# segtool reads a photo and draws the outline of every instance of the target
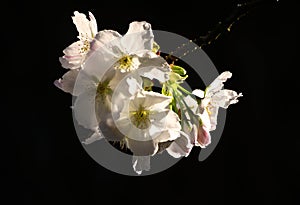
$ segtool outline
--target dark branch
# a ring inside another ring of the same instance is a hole
[[[276,0],[255,0],[244,3],[238,4],[237,4],[231,15],[230,15],[222,21],[218,22],[218,23],[212,30],[207,33],[207,35],[199,37],[199,38],[194,41],[197,44],[202,48],[202,47],[210,44],[216,40],[217,40],[220,35],[226,32],[229,32],[234,24],[238,22],[241,18],[245,16],[252,10],[261,6],[263,6],[276,3],[279,2]]]
[[[208,31],[206,35],[195,39],[192,42],[196,43],[199,47],[203,48],[205,46],[209,45],[215,41],[223,34],[230,31],[233,25],[237,23],[241,18],[246,16],[248,13],[254,9],[259,7],[277,3],[280,0],[253,0],[248,2],[237,4],[231,14],[226,18],[222,21],[218,22],[218,23],[212,30]],[[165,57],[167,61],[173,62],[178,60],[177,58],[172,55],[179,52],[179,51],[183,52],[183,56],[194,51],[186,51],[184,52],[184,47],[188,45],[189,43],[185,44],[184,44],[176,50],[172,52],[167,56]]]

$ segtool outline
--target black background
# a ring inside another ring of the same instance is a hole
[[[170,1],[142,1],[138,2],[67,1],[56,3],[49,1],[36,4],[23,3],[13,4],[2,23],[5,49],[2,77],[2,113],[1,124],[3,125],[1,142],[3,154],[2,166],[5,195],[10,203],[19,202],[23,204],[54,204],[58,203],[77,204],[103,204],[109,202],[121,204],[128,203],[139,204],[143,203],[156,204],[161,202],[168,203],[228,204],[236,202],[240,204],[273,204],[278,201],[287,204],[297,204],[299,190],[299,150],[300,142],[297,130],[299,121],[298,114],[298,62],[297,40],[298,36],[297,7],[290,2],[284,1],[255,9],[233,26],[232,32],[223,34],[215,43],[203,48],[220,72],[230,70],[234,75],[226,84],[227,88],[236,90],[244,94],[239,103],[229,108],[224,132],[218,146],[209,158],[203,162],[198,161],[199,148],[194,148],[191,154],[166,171],[148,177],[132,177],[116,174],[100,166],[85,152],[77,138],[73,124],[71,110],[71,96],[59,90],[53,85],[53,81],[67,72],[60,65],[57,57],[62,56],[62,50],[76,40],[77,32],[70,18],[75,10],[85,13],[91,11],[96,17],[99,30],[110,28],[124,34],[130,22],[146,20],[151,23],[153,29],[170,31],[192,39],[204,34],[218,22],[229,15],[238,1],[200,1],[196,4],[191,1],[182,1],[177,3]],[[199,82],[188,82],[194,85]]]

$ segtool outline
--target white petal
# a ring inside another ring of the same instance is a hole
[[[73,63],[70,63],[68,59],[64,57],[59,57],[59,61],[60,61],[62,67],[68,69],[80,69],[81,65],[81,60],[76,62],[75,65],[73,61]]]
[[[215,116],[211,114],[215,114],[215,108],[214,110],[210,110],[211,116],[208,112],[208,111],[206,110],[210,108],[205,108],[202,114],[200,114],[200,118],[202,122],[202,124],[208,128],[211,128],[212,126],[211,122],[212,123],[213,123],[214,128],[216,125],[216,118],[217,120],[216,116]],[[198,128],[198,125],[197,126]],[[211,132],[211,129],[210,130]]]
[[[123,91],[124,86],[129,84],[125,84],[123,80],[127,74],[125,73],[121,73],[117,68],[117,70],[113,68],[115,70],[115,74],[111,80],[109,84],[109,85],[112,90],[117,90],[115,89],[119,90],[116,92],[121,92],[120,88]],[[118,86],[120,85],[122,84],[122,86]],[[139,81],[138,79],[137,81]]]
[[[136,55],[132,55],[133,57],[132,56],[132,61],[129,67],[125,69],[122,68],[121,70],[120,68],[121,72],[132,72],[138,69],[139,68],[141,63],[140,63],[139,59]]]
[[[96,20],[94,16],[90,11],[89,13],[90,22],[89,24],[92,35],[92,37],[93,39],[98,31],[97,24]]]
[[[139,91],[134,94],[136,95],[131,96],[130,99],[129,107],[129,111],[137,111],[140,107],[141,106],[145,107],[144,103],[146,99],[146,96],[144,91],[142,90],[137,90]]]
[[[227,79],[231,78],[232,74],[231,72],[227,71],[226,71],[222,73],[206,88],[205,94],[206,92],[206,96],[210,97],[212,95],[216,92],[220,91],[223,87],[224,85],[223,83],[227,81]]]
[[[109,115],[105,116],[103,116],[99,124],[99,129],[100,129],[103,136],[107,141],[119,141],[123,140],[125,136],[118,130],[116,126],[114,121],[110,115],[110,112]]]
[[[96,51],[95,51],[86,59],[84,64],[82,66],[82,70],[86,70],[85,71],[88,75],[96,77],[99,81],[104,81],[102,80],[108,79],[106,77],[110,71],[114,69],[113,66],[115,62],[115,58],[113,54],[107,52],[101,48]]]
[[[153,139],[157,142],[172,140],[170,138],[170,134],[168,133],[164,134],[161,140],[159,137],[162,133],[169,130],[170,131],[172,130],[173,126],[175,127],[174,130],[178,127],[175,126],[178,126],[179,120],[178,116],[176,114],[173,116],[173,120],[170,116],[172,115],[168,113],[171,111],[169,109],[165,109],[158,112],[153,112],[155,113],[150,114],[149,119],[150,117],[151,126],[149,127],[149,131],[150,139]],[[180,123],[179,125],[179,131],[180,129]]]
[[[146,96],[145,100],[143,104],[143,106],[153,111],[158,111],[166,108],[170,103],[172,99],[170,96],[166,96],[156,92],[150,91],[142,91],[142,93]]]
[[[119,129],[125,136],[129,136],[129,134],[133,133],[131,132],[134,128],[129,117],[123,117],[123,113],[122,112],[119,118],[115,123],[116,123],[117,129]]]
[[[82,93],[76,98],[73,108],[73,111],[75,118],[79,125],[81,125],[87,129],[96,130],[98,126],[98,122],[96,116],[95,108],[95,104],[96,88],[95,88]]]
[[[133,95],[137,92],[142,89],[142,79],[140,77],[136,78],[130,77],[131,78],[127,78],[126,81],[128,86],[128,89],[129,94]],[[126,88],[127,86],[122,87],[126,90],[125,92],[123,90],[123,94],[124,92],[125,94],[127,90],[127,89]],[[118,91],[120,91],[119,89]],[[128,97],[130,97],[129,95]]]
[[[121,40],[121,43],[126,53],[131,54],[142,52],[144,52],[151,51],[153,47],[154,38],[152,30],[150,24],[144,21],[142,22],[134,22],[130,23],[129,28],[127,32],[123,37]]]
[[[168,130],[161,132],[161,134],[153,140],[157,143],[163,142],[172,141],[180,137],[180,133],[179,131],[171,130]],[[156,152],[158,148],[158,146],[155,152],[156,154]]]
[[[59,58],[59,60],[64,68],[71,69],[79,69],[81,66],[85,57],[85,55],[84,53],[80,53],[80,49],[83,45],[84,44],[80,41],[79,41],[72,43],[72,44],[63,50],[64,56]]]
[[[204,91],[203,91],[199,89],[194,89],[196,90],[192,91],[192,95],[193,94],[198,97],[200,98],[204,98]]]
[[[127,143],[127,147],[132,151],[134,155],[139,156],[150,156],[154,154],[157,150],[158,145],[154,142],[152,140],[146,141],[140,141],[129,138],[126,138]]]
[[[198,129],[198,133],[197,140],[195,145],[198,146],[200,146],[202,148],[206,148],[211,142],[211,136],[207,127],[203,126],[200,126]]]
[[[167,149],[166,149],[169,154],[175,158],[178,158],[184,156],[188,156],[193,147],[193,145],[191,141],[189,136],[187,134],[182,132],[180,137],[176,139],[170,145]]]
[[[93,38],[92,36],[92,32],[90,28],[90,22],[86,17],[86,15],[77,11],[75,11],[74,14],[74,16],[72,16],[73,23],[74,23],[76,27],[78,32],[79,32],[79,38],[83,37]]]
[[[77,70],[71,70],[62,76],[62,78],[55,81],[54,84],[59,88],[65,92],[67,92],[71,94],[73,94],[73,91],[74,87],[79,71]]]
[[[151,140],[155,139],[156,138],[160,135],[165,131],[165,128],[160,124],[166,124],[164,123],[155,122],[151,123],[151,124],[147,131],[148,131],[148,135],[149,135]],[[156,141],[159,142],[159,140]]]
[[[192,113],[196,113],[196,112],[198,108],[198,104],[197,102],[192,96],[188,95],[184,97],[184,100],[189,108],[190,109],[194,112]]]
[[[104,138],[101,132],[97,129],[89,138],[85,139],[82,143],[87,145],[99,140],[100,140]]]
[[[148,78],[151,80],[156,79],[160,82],[167,82],[165,81],[169,80],[169,74],[171,70],[167,62],[161,57],[150,58],[146,57],[141,57],[143,58],[139,58],[140,63],[138,71],[141,76]]]
[[[67,56],[74,56],[83,55],[80,53],[80,49],[83,45],[82,41],[77,41],[73,43],[63,50],[63,53]]]
[[[138,76],[132,76],[126,77],[125,78],[126,74],[122,73],[118,70],[116,70],[116,73],[114,77],[110,82],[109,84],[112,90],[113,90],[112,103],[113,115],[117,120],[119,113],[126,107],[124,107],[127,102],[128,105],[130,97],[134,95],[142,86],[142,79]],[[124,112],[128,112],[128,110],[124,110]],[[125,108],[128,109],[128,106]]]
[[[180,120],[177,114],[171,110],[168,113],[167,117],[166,115],[166,123],[167,121],[166,127],[168,131],[172,130],[174,131],[178,131],[178,133],[181,129],[181,126],[179,122]],[[173,137],[172,139],[174,139]]]
[[[117,32],[112,30],[102,30],[104,31],[99,31],[96,35],[94,39],[91,44],[91,48],[92,50],[96,50],[100,48],[105,49],[106,49],[106,51],[111,53],[113,52],[110,47],[111,46],[116,44],[118,45],[120,44],[119,40],[122,36]],[[119,53],[118,55],[120,55]]]
[[[157,136],[157,137],[153,139],[157,144],[161,142],[164,142],[171,141],[176,139],[181,136],[180,135],[181,126],[179,120],[180,122],[178,115],[174,112],[170,110],[166,115],[165,118],[160,121],[161,126],[159,127],[161,134]]]
[[[213,95],[211,100],[211,104],[214,106],[218,106],[227,109],[230,104],[234,104],[238,102],[238,97],[241,97],[242,95],[241,93],[239,94],[232,90],[223,89]]]
[[[140,69],[144,67],[146,68],[150,67],[150,68],[154,67],[158,67],[162,70],[166,72],[172,71],[169,65],[166,60],[162,57],[157,55],[150,51],[146,53],[145,53],[142,55],[137,55],[141,64],[139,68],[141,68]]]
[[[150,169],[150,156],[133,156],[132,160],[133,166],[133,168],[136,173],[140,175],[142,172],[143,171],[149,171]]]
[[[129,34],[141,32],[149,30],[151,30],[151,24],[148,23],[144,21],[141,22],[135,21],[133,23],[132,21],[129,25],[129,28],[126,34]]]
[[[76,81],[74,85],[73,94],[75,96],[77,96],[84,92],[91,90],[96,90],[97,86],[97,84],[99,81],[97,78],[88,74],[87,73],[85,70],[80,70],[80,71],[77,76]]]
[[[217,119],[219,107],[213,107],[213,106],[209,108],[210,113],[209,116],[211,126],[209,130],[210,131],[212,131],[216,129],[217,121]]]

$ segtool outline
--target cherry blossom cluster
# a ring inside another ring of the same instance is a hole
[[[75,11],[72,19],[78,31],[78,40],[63,50],[64,55],[58,59],[61,64],[67,71],[62,77],[54,82],[57,87],[73,96],[75,100],[72,106],[74,117],[79,125],[91,132],[81,143],[89,144],[102,139],[114,142],[118,142],[131,151],[134,171],[139,174],[150,169],[150,157],[165,151],[174,158],[187,157],[195,145],[205,149],[211,142],[210,132],[216,129],[218,112],[219,108],[227,109],[229,105],[238,102],[238,98],[243,95],[232,90],[224,89],[224,82],[233,75],[228,71],[223,72],[208,86],[203,90],[197,89],[190,92],[181,85],[187,78],[186,70],[178,65],[168,63],[159,53],[159,46],[154,40],[153,32],[150,24],[144,21],[130,23],[127,33],[122,35],[112,30],[104,30],[98,31],[96,19],[91,12],[88,19],[85,14]],[[156,86],[160,84],[160,89],[152,89]]]

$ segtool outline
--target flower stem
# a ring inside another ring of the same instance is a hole
[[[189,95],[191,95],[193,94],[181,86],[179,85],[177,85],[178,88],[185,93]]]

